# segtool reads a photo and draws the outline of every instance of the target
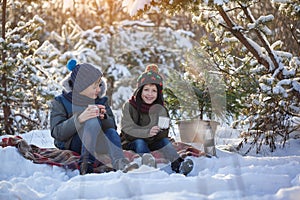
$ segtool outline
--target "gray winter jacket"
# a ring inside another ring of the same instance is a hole
[[[73,113],[68,113],[68,112],[63,103],[56,98],[52,100],[51,104],[50,123],[51,135],[54,139],[54,145],[60,149],[70,149],[70,144],[74,135],[83,127],[83,122],[82,124],[78,121],[78,117],[81,112]],[[99,94],[100,99],[102,103],[100,104],[105,105],[107,113],[107,119],[102,119],[102,129],[107,128],[117,128],[116,125],[113,113],[108,103],[108,99],[104,96],[106,92],[106,83],[104,80],[101,89],[101,94]],[[63,81],[63,85],[66,92],[72,91],[68,84],[69,77]]]

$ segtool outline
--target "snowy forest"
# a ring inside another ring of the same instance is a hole
[[[49,129],[49,101],[62,91],[61,81],[69,72],[65,65],[71,57],[81,62],[88,62],[101,68],[108,83],[107,95],[117,116],[120,109],[134,89],[136,79],[148,63],[154,63],[158,65],[165,81],[165,101],[173,122],[197,118],[214,120],[240,130],[243,140],[236,149],[242,148],[243,144],[249,143],[259,151],[262,145],[267,145],[273,152],[276,148],[275,141],[280,139],[283,146],[289,138],[289,134],[299,128],[300,102],[300,2],[296,0],[88,0],[1,0],[1,11],[0,62],[1,80],[0,135],[15,135],[34,130]]]

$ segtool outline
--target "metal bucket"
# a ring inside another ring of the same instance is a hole
[[[216,156],[215,143],[215,134],[219,123],[215,121],[204,120],[198,119],[193,119],[191,120],[187,120],[179,121],[179,129],[180,137],[182,142],[191,143],[202,144],[204,152],[213,156]]]

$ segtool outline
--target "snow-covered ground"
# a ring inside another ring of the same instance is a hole
[[[204,199],[247,199],[274,200],[278,199],[287,200],[297,200],[300,196],[300,141],[292,138],[284,149],[278,148],[274,154],[264,150],[264,156],[259,156],[252,154],[243,157],[237,153],[233,153],[222,150],[226,145],[237,141],[234,132],[218,129],[218,134],[216,139],[217,145],[217,157],[209,158],[192,158],[196,165],[191,174],[186,177],[179,174],[168,174],[162,171],[153,169],[143,166],[139,169],[128,173],[114,172],[102,174],[90,174],[81,176],[78,171],[67,171],[61,168],[50,166],[43,164],[34,164],[30,161],[23,158],[17,151],[15,147],[0,148],[0,200],[11,200],[18,199],[27,200],[42,199],[46,200],[61,199],[65,200],[72,199],[131,199],[135,200],[146,199],[173,199],[171,200],[193,199],[197,200]],[[30,144],[34,144],[41,147],[53,147],[53,141],[48,130],[34,131],[27,133],[21,136]]]

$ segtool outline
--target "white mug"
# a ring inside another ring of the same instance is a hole
[[[98,106],[96,105],[88,105],[88,107],[95,111],[96,114],[99,115],[100,111]]]
[[[170,122],[170,118],[161,116],[159,116],[158,123],[159,128],[162,129],[168,129],[169,127]]]

